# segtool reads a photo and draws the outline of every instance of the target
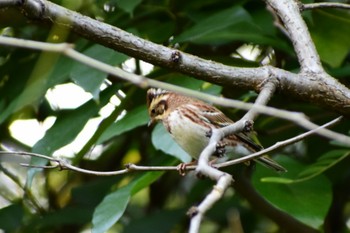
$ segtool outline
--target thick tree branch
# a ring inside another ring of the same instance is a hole
[[[306,35],[306,39],[301,40],[309,45],[310,39],[305,24],[298,13],[297,4],[292,1],[275,1],[271,0],[267,1],[279,14],[284,21],[285,25],[288,24],[287,28],[292,37],[303,70],[312,71],[312,73],[307,73],[295,74],[272,67],[248,68],[240,68],[232,67],[213,62],[147,41],[135,36],[120,29],[96,20],[83,16],[76,12],[68,10],[53,3],[43,0],[36,0],[18,1],[15,3],[25,12],[28,17],[35,19],[48,21],[70,29],[75,32],[91,40],[139,59],[195,77],[204,80],[221,85],[234,86],[249,89],[257,90],[260,83],[267,79],[272,77],[277,78],[280,82],[279,90],[286,95],[292,96],[340,113],[345,115],[350,116],[350,91],[344,86],[334,79],[324,73],[320,65],[318,56],[314,49],[313,44],[304,50],[303,43],[297,41]],[[172,58],[175,52],[180,57],[179,62],[174,62]],[[294,17],[296,17],[298,23],[293,23]],[[315,73],[322,73],[322,75],[315,75]],[[284,6],[287,10],[281,10]],[[300,29],[295,26],[301,26]]]
[[[0,44],[15,46],[33,49],[41,49],[47,51],[60,52],[69,57],[89,66],[97,69],[114,76],[127,81],[144,88],[151,86],[173,91],[186,95],[201,99],[208,102],[222,106],[247,110],[252,112],[247,114],[254,118],[257,113],[261,113],[288,120],[309,130],[317,129],[318,126],[308,120],[304,114],[295,112],[287,111],[265,106],[267,99],[271,93],[275,91],[278,82],[274,79],[265,80],[262,84],[266,85],[255,104],[246,103],[239,101],[210,95],[185,88],[151,79],[131,73],[129,73],[117,67],[113,67],[109,65],[89,57],[74,50],[70,44],[53,44],[19,39],[3,37],[0,36]],[[319,129],[318,132],[321,135],[348,145],[350,145],[350,137],[325,129]],[[249,123],[249,119],[242,119],[234,124],[220,129],[220,133],[227,135],[231,133],[240,131],[246,127]]]

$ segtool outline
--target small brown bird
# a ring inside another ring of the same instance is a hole
[[[150,88],[147,93],[147,104],[150,117],[150,124],[161,121],[167,130],[178,144],[193,158],[197,160],[203,150],[209,143],[209,136],[211,129],[224,127],[234,123],[233,121],[226,116],[218,109],[202,101],[165,90]],[[264,148],[257,144],[245,133],[241,132],[226,137],[219,142],[220,148],[215,155],[224,155],[230,158],[234,156],[246,156]],[[262,164],[279,172],[284,172],[287,170],[267,156],[263,156],[256,160]]]

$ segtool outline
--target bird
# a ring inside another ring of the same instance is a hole
[[[162,122],[165,128],[170,134],[176,143],[186,151],[194,160],[198,160],[201,153],[208,144],[210,139],[210,134],[212,130],[224,127],[234,123],[234,121],[229,118],[217,108],[203,101],[171,91],[155,88],[150,88],[147,92],[147,103],[148,113],[150,117],[149,125],[153,125],[157,122]],[[261,145],[255,143],[249,134],[245,132],[240,132],[224,137],[217,145],[217,151],[212,155],[218,157],[225,156],[229,158],[233,158],[233,156],[245,156],[264,149]],[[269,157],[265,155],[255,160],[258,162],[278,172],[286,172],[287,170]]]

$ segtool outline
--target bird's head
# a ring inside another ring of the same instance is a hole
[[[149,126],[150,125],[151,125],[158,121],[162,120],[167,116],[169,112],[169,108],[168,99],[172,93],[165,90],[152,88],[147,91],[147,103],[148,111],[150,118]]]

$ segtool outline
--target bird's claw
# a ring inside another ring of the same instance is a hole
[[[197,164],[197,161],[194,160],[194,161],[187,163],[180,163],[177,167],[177,169],[179,173],[181,176],[185,176],[186,175],[187,167],[193,165]]]
[[[226,147],[225,143],[224,143],[221,142],[217,143],[215,152],[215,156],[220,157],[224,156],[224,155],[226,152],[225,145]]]

